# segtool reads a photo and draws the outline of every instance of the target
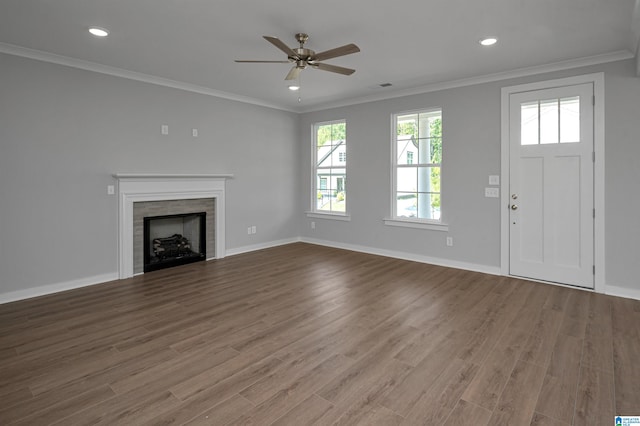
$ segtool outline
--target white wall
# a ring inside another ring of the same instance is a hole
[[[299,191],[298,145],[298,118],[295,114],[13,56],[0,54],[0,297],[17,298],[115,277],[117,273],[117,197],[106,195],[106,185],[117,183],[111,176],[115,172],[232,173],[235,177],[227,182],[227,252],[298,237],[296,210]],[[250,237],[246,231],[248,225],[256,225],[258,232]],[[169,124],[169,136],[160,135],[161,124]],[[191,137],[191,128],[198,128],[199,138]]]
[[[640,159],[640,79],[635,77],[635,59],[607,64],[420,94],[303,114],[300,125],[300,139],[308,142],[302,146],[303,182],[310,182],[310,129],[314,122],[346,119],[348,144],[347,199],[351,222],[304,217],[301,227],[303,238],[341,246],[417,259],[436,260],[441,263],[497,272],[500,265],[500,219],[498,199],[483,197],[489,174],[500,174],[500,89],[506,86],[596,72],[605,72],[606,218],[606,284],[616,287],[612,293],[640,298],[640,282],[638,271],[640,260]],[[445,245],[446,232],[399,228],[384,225],[383,219],[390,215],[390,152],[391,114],[400,112],[441,106],[443,114],[442,213],[454,242],[453,248]],[[299,210],[308,210],[310,205],[308,186],[302,189]],[[311,230],[310,221],[315,221],[316,228]]]

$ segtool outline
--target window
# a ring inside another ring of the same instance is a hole
[[[532,145],[566,143],[575,143],[580,142],[580,96],[560,98],[521,103],[521,145]]]
[[[314,172],[314,184],[313,188],[314,200],[313,213],[327,213],[344,215],[346,210],[346,122],[345,120],[314,124],[313,156]]]
[[[394,115],[393,148],[393,218],[429,222],[441,222],[441,192],[442,132],[442,116],[441,109]]]

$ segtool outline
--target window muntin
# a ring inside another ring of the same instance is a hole
[[[314,182],[313,192],[315,199],[313,211],[319,213],[346,214],[346,157],[346,120],[318,123],[314,125],[314,142],[313,146]]]
[[[421,221],[439,222],[441,218],[441,173],[442,151],[442,114],[440,109],[394,115],[393,165],[394,169],[393,177],[394,193],[393,217],[399,219],[411,219]]]

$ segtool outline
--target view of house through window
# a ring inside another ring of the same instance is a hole
[[[394,218],[413,218],[423,220],[440,221],[441,193],[442,131],[442,114],[441,109],[394,115],[394,124],[395,128],[393,145],[394,157],[393,161],[394,171]]]
[[[314,164],[315,184],[313,190],[315,201],[314,211],[332,213],[346,213],[346,122],[343,120],[331,122],[314,124]]]

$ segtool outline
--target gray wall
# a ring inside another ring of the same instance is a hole
[[[308,187],[302,189],[299,210],[310,209],[310,129],[313,123],[346,118],[348,145],[348,209],[352,221],[346,222],[305,217],[300,229],[304,238],[326,241],[345,246],[358,246],[381,252],[396,252],[410,256],[442,259],[444,263],[496,268],[500,267],[500,216],[498,199],[483,197],[489,174],[500,174],[500,96],[502,87],[596,72],[605,72],[606,154],[606,285],[631,289],[632,293],[640,295],[640,280],[638,276],[640,229],[640,198],[638,189],[640,180],[640,80],[635,77],[635,60],[619,62],[433,92],[308,113],[301,115],[300,138],[304,142],[302,152],[303,180]],[[399,112],[440,106],[443,111],[443,123],[442,212],[454,242],[454,247],[447,247],[445,242],[446,232],[400,228],[383,225],[383,219],[390,215],[390,152],[391,114]],[[311,230],[310,221],[315,221],[316,228]]]
[[[117,184],[111,175],[117,172],[140,173],[232,173],[235,177],[227,182],[227,222],[226,233],[227,251],[297,237],[296,220],[299,189],[298,179],[298,118],[296,114],[153,85],[8,55],[0,54],[0,295],[54,284],[81,281],[117,273],[117,197],[106,195],[107,184]],[[246,230],[248,225],[257,225],[258,233],[248,236]],[[161,124],[169,124],[169,136],[161,136]],[[199,138],[191,138],[191,128],[199,129]]]
[[[59,283],[80,282],[117,273],[117,198],[106,194],[106,185],[115,183],[112,172],[232,173],[236,176],[227,183],[227,251],[240,251],[300,237],[346,246],[370,248],[376,251],[442,259],[446,262],[493,268],[499,267],[500,240],[499,201],[483,197],[489,174],[500,174],[500,87],[601,71],[605,73],[606,117],[606,283],[640,293],[638,276],[640,229],[639,221],[640,145],[640,80],[636,78],[634,60],[439,91],[298,115],[8,55],[0,54],[0,295]],[[389,215],[390,185],[390,119],[392,113],[434,106],[442,107],[445,138],[443,174],[443,209],[455,246],[445,246],[446,232],[386,227],[381,220]],[[313,122],[346,118],[349,142],[348,188],[350,223],[308,218],[303,213],[310,208],[310,127]],[[245,231],[248,225],[257,225],[258,233],[249,237]],[[160,136],[160,125],[169,124],[170,135]],[[199,129],[199,138],[191,138],[191,128]],[[309,228],[313,219],[316,229]]]

